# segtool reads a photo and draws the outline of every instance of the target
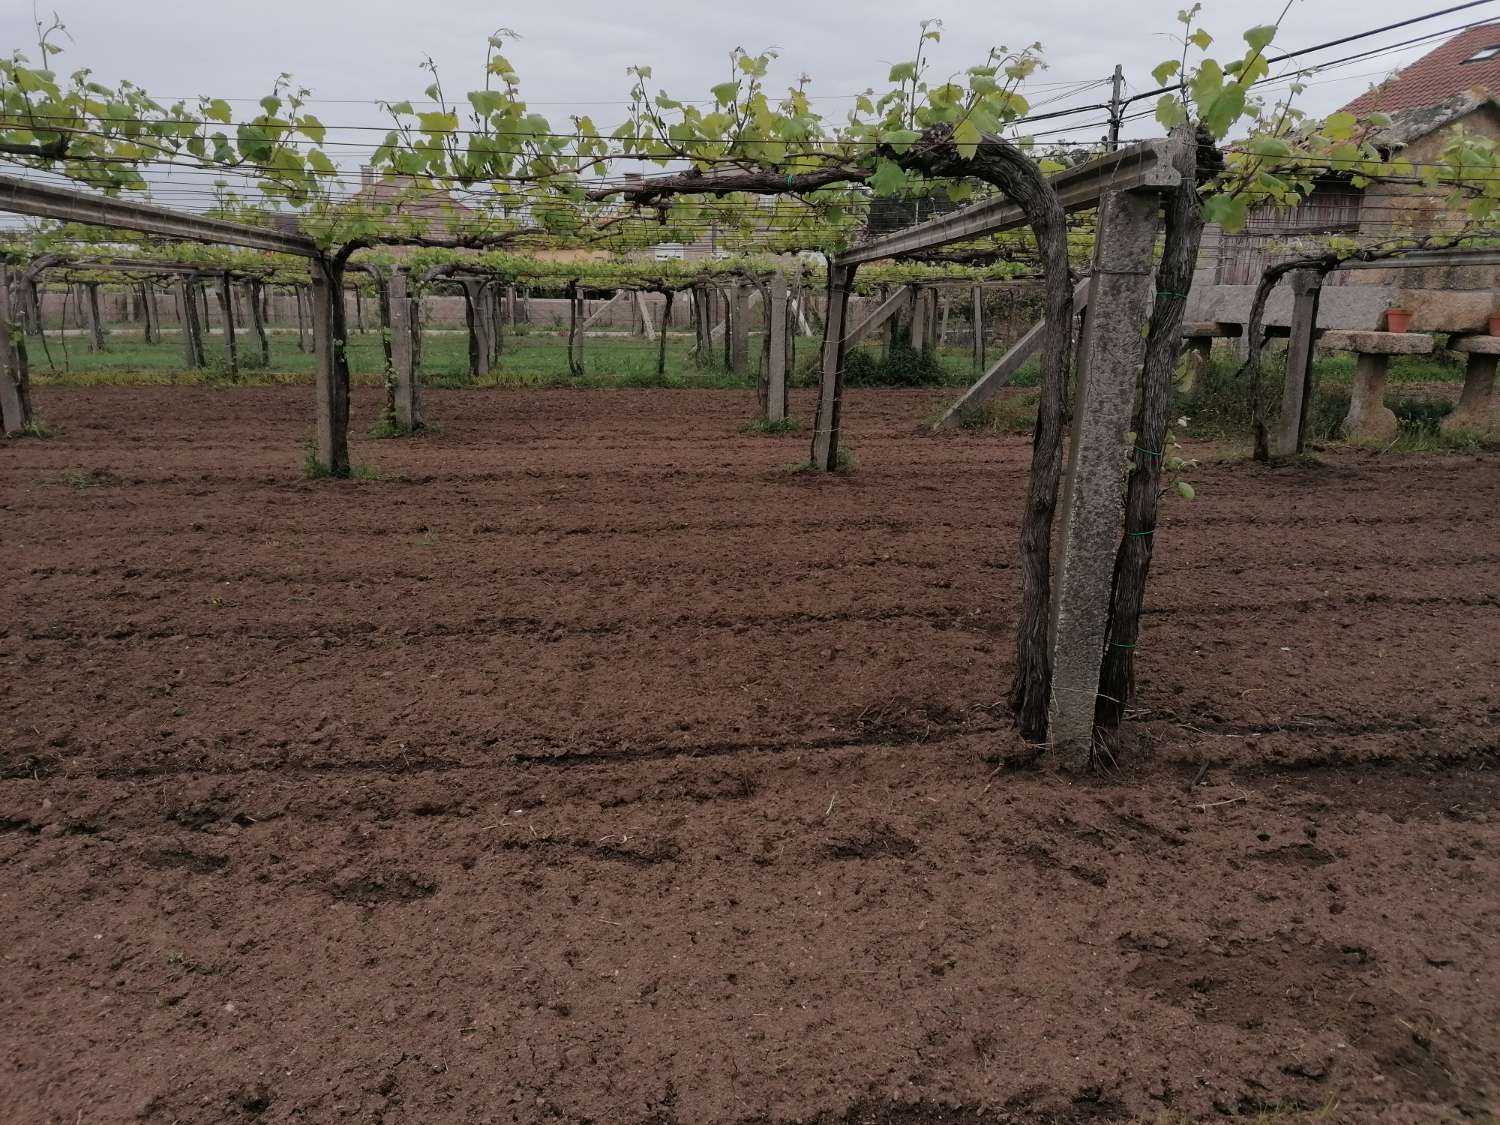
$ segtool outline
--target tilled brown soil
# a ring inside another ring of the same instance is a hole
[[[921,435],[933,393],[856,393],[846,412],[856,471],[830,479],[788,472],[806,441],[741,433],[747,398],[714,392],[432,392],[427,403],[443,432],[413,441],[355,443],[377,480],[308,483],[298,476],[311,398],[305,389],[125,388],[42,392],[56,438],[0,445],[0,953],[0,1122],[123,1122],[1181,1122],[1274,1109],[1279,1120],[1417,1123],[1486,1118],[1500,1101],[1500,457],[1326,453],[1323,465],[1273,470],[1212,458],[1193,474],[1200,500],[1169,505],[1140,652],[1142,691],[1118,778],[1004,768],[1016,743],[1003,708],[1018,591],[1014,541],[1029,444],[1021,437]]]

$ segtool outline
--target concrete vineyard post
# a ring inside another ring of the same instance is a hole
[[[98,282],[86,282],[82,288],[80,304],[84,322],[89,331],[90,351],[101,352],[105,350],[105,334],[99,299]]]
[[[927,290],[913,285],[912,295],[909,345],[915,351],[920,352],[926,349],[930,330],[929,311],[927,299]]]
[[[503,314],[501,302],[501,290],[499,284],[494,282],[486,282],[483,287],[485,297],[484,304],[490,348],[491,369],[498,368],[503,351],[504,340],[503,335]]]
[[[1165,452],[1134,449],[1127,438],[1146,342],[1143,326],[1150,321],[1152,294],[1152,250],[1160,223],[1161,196],[1155,191],[1113,191],[1105,194],[1100,205],[1090,297],[1074,394],[1072,434],[1060,508],[1059,558],[1051,624],[1052,678],[1049,706],[1049,740],[1053,749],[1082,760],[1091,755],[1098,686],[1109,613],[1111,586],[1123,515],[1121,476],[1127,456],[1160,456]]]
[[[190,278],[178,278],[177,293],[184,354],[184,366],[190,370],[202,368],[205,362],[197,297],[194,290],[195,282]]]
[[[27,335],[40,335],[43,330],[39,288],[35,278],[28,275],[21,278],[19,282],[20,307],[17,311],[17,317],[23,325]]]
[[[304,305],[304,296],[301,286],[293,285],[292,291],[297,323],[297,349],[302,352],[307,352],[306,329],[306,319]]]
[[[1316,320],[1323,275],[1319,270],[1294,270],[1290,276],[1294,302],[1286,361],[1286,373],[1281,410],[1276,434],[1275,451],[1280,456],[1291,456],[1302,452],[1305,426],[1311,395],[1311,365],[1316,335]]]
[[[729,369],[734,375],[745,376],[749,371],[749,303],[747,283],[740,281],[735,284],[731,291],[731,305],[728,331],[729,339]]]
[[[25,364],[24,340],[13,316],[8,270],[0,261],[0,428],[8,438],[23,434],[33,421],[29,393],[29,380]]]
[[[394,383],[394,411],[397,427],[406,434],[420,428],[422,424],[418,400],[418,385],[414,359],[413,334],[413,302],[408,293],[408,276],[404,269],[396,269],[392,273],[389,283],[390,343]]]
[[[765,380],[766,389],[765,420],[771,422],[784,421],[787,413],[788,353],[787,343],[788,305],[788,283],[784,274],[778,272],[773,274],[770,281],[769,338],[767,369]]]
[[[972,334],[973,369],[976,376],[982,374],[985,368],[985,350],[983,320],[983,286],[975,285],[972,290],[971,298],[972,316]]]
[[[850,293],[856,267],[830,264],[828,272],[828,306],[825,322],[817,404],[812,445],[811,462],[813,468],[820,471],[833,471],[837,466],[843,371],[845,356],[845,331]]]

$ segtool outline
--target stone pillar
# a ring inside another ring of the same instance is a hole
[[[389,283],[391,350],[394,385],[394,407],[397,426],[405,433],[422,428],[418,397],[418,382],[414,359],[413,336],[413,302],[408,294],[408,276],[404,269],[398,268],[392,271]]]
[[[830,264],[828,271],[828,297],[823,339],[818,398],[812,443],[811,466],[820,471],[832,471],[837,468],[846,328],[849,298],[856,267]]]
[[[1213,337],[1205,335],[1186,336],[1178,380],[1178,388],[1184,393],[1191,393],[1195,388],[1198,381],[1207,370],[1211,361]]]
[[[1316,320],[1323,275],[1319,270],[1299,269],[1290,274],[1293,302],[1282,404],[1273,445],[1275,455],[1283,457],[1292,456],[1303,451],[1304,429],[1311,397],[1311,365],[1317,332]]]
[[[1100,203],[1088,314],[1082,336],[1072,415],[1072,434],[1059,511],[1059,555],[1052,616],[1052,680],[1049,707],[1049,739],[1053,748],[1082,761],[1091,757],[1094,719],[1116,557],[1121,537],[1123,510],[1121,478],[1132,443],[1127,439],[1146,343],[1143,326],[1149,323],[1153,298],[1152,250],[1160,225],[1160,197],[1156,191],[1110,191]]]
[[[1500,337],[1477,336],[1455,339],[1451,346],[1456,350],[1468,353],[1469,358],[1464,386],[1456,409],[1441,421],[1440,430],[1446,434],[1474,434],[1485,436],[1500,434],[1500,416],[1494,391],[1497,363],[1500,358]]]
[[[1384,393],[1390,356],[1383,354],[1359,353],[1357,359],[1349,410],[1344,423],[1345,437],[1354,440],[1392,440],[1399,432],[1399,424],[1394,412],[1384,405]]]

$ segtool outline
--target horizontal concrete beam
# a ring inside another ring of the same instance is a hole
[[[274,267],[248,269],[241,267],[226,267],[205,263],[200,264],[162,260],[140,259],[87,258],[60,261],[46,266],[46,270],[75,271],[102,271],[139,274],[199,274],[221,276],[226,273],[237,278],[263,278],[274,272]]]
[[[1487,266],[1500,266],[1500,251],[1481,249],[1467,251],[1457,249],[1449,250],[1414,251],[1403,256],[1373,261],[1348,261],[1335,268],[1341,270],[1378,270],[1382,269]]]
[[[31,216],[134,231],[160,237],[248,248],[314,258],[320,251],[309,237],[181,212],[151,204],[131,201],[0,175],[0,210]]]
[[[1152,140],[1125,148],[1057,173],[1049,178],[1065,209],[1071,211],[1095,206],[1105,191],[1176,187],[1180,178],[1171,166],[1168,140]],[[835,260],[840,265],[853,265],[876,260],[898,257],[968,239],[1025,226],[1025,213],[1004,195],[987,199],[948,214],[877,239],[838,256]]]

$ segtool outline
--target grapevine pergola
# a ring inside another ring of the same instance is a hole
[[[1155,116],[1172,135],[1070,167],[1050,164],[1007,133],[1027,118],[1021,86],[1041,63],[1037,50],[997,48],[958,78],[930,83],[926,53],[941,27],[924,22],[914,60],[892,66],[887,93],[860,95],[846,122],[831,127],[812,106],[803,80],[775,99],[764,82],[775,53],[732,52],[732,79],[713,87],[711,103],[682,102],[656,87],[649,67],[632,67],[627,120],[608,133],[583,116],[558,129],[526,106],[501,33],[490,39],[482,88],[468,92],[470,129],[435,81],[426,94],[439,108],[425,113],[406,101],[383,103],[393,126],[371,156],[376,170],[410,182],[412,196],[490,188],[493,197],[481,211],[433,231],[404,198],[387,206],[333,198],[338,168],[322,150],[326,126],[306,110],[305,92],[280,79],[253,120],[236,123],[222,99],[161,106],[129,83],[112,90],[79,73],[68,83],[47,68],[53,29],[40,28],[41,66],[18,52],[0,62],[0,155],[113,193],[147,186],[140,169],[157,161],[250,172],[267,198],[301,209],[299,230],[210,217],[0,175],[0,211],[287,255],[308,261],[314,339],[317,461],[332,476],[348,475],[349,376],[343,286],[353,255],[391,244],[485,251],[552,242],[637,247],[721,221],[776,252],[817,247],[830,255],[811,467],[838,468],[850,289],[866,262],[911,258],[1025,227],[1034,239],[1045,314],[1028,345],[1041,355],[1041,392],[1021,534],[1023,593],[1011,703],[1023,735],[1088,759],[1111,749],[1134,684],[1134,653],[1163,487],[1170,385],[1180,350],[1183,309],[1205,220],[1236,228],[1256,203],[1293,204],[1330,170],[1356,182],[1447,183],[1477,221],[1500,206],[1495,147],[1461,136],[1424,172],[1382,153],[1371,139],[1383,122],[1342,115],[1311,123],[1287,104],[1268,106],[1253,93],[1269,76],[1274,25],[1249,29],[1242,56],[1220,65],[1192,7],[1179,14],[1181,54],[1153,72],[1164,83]],[[412,286],[404,268],[371,266],[388,295],[396,416],[406,429],[420,423],[412,358]],[[957,201],[987,196],[959,212],[859,247],[849,243],[869,196],[918,196],[937,187]],[[1099,209],[1087,292],[1070,275],[1068,212]],[[0,273],[0,357],[7,372],[25,371]],[[744,276],[768,287],[772,350],[784,335],[784,272]],[[436,268],[481,286],[514,273],[482,261]],[[606,169],[619,161],[656,163],[661,173],[608,179]],[[1019,360],[1010,354],[970,394],[982,398]],[[1089,308],[1074,372],[1075,293]],[[1242,122],[1253,134],[1237,146],[1219,147]],[[14,396],[15,375],[0,379],[0,409]],[[786,379],[784,355],[767,365],[773,382]],[[1064,471],[1064,420],[1071,412],[1071,442]],[[785,398],[774,384],[763,391],[768,403]]]

